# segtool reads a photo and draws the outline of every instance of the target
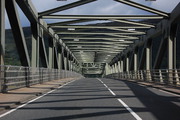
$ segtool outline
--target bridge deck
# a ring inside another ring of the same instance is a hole
[[[50,120],[54,119],[61,120],[71,119],[84,120],[119,120],[117,119],[126,120],[142,120],[140,119],[147,120],[179,120],[180,108],[180,97],[179,95],[167,93],[151,87],[143,86],[130,82],[124,81],[104,79],[97,79],[93,78],[89,79],[85,78],[70,83],[42,97],[24,106],[16,110],[11,111],[6,115],[0,118],[0,119],[5,120],[12,120],[16,119],[21,120],[21,119],[38,120]]]

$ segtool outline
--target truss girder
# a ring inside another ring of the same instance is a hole
[[[99,33],[97,32],[56,32],[57,34],[62,35],[142,35],[146,33],[144,32],[130,33],[126,32],[128,33],[115,32],[111,33],[113,32],[108,32],[110,33],[106,32]]]
[[[92,2],[97,1],[95,0],[81,0],[76,2],[75,2],[62,6],[48,10],[43,12],[39,13],[39,16],[42,16],[51,14],[62,11],[72,8],[82,5]]]
[[[6,0],[6,3],[5,3],[7,14],[9,19],[13,34],[15,41],[15,42],[17,49],[20,59],[22,65],[25,66],[26,66],[30,67],[30,58],[29,56],[27,47],[26,42],[24,35],[23,30],[21,26],[19,17],[15,3],[15,0]]]
[[[45,19],[84,19],[99,20],[103,20],[118,19],[134,19],[132,20],[137,19],[161,19],[165,18],[163,16],[155,15],[45,15],[40,18]]]
[[[164,12],[150,7],[137,3],[130,0],[113,0],[127,5],[140,9],[141,9],[145,11],[146,11],[157,14],[162,16],[167,17],[169,16],[168,13],[166,13]]]

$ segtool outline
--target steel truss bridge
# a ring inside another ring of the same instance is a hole
[[[62,14],[66,10],[86,5],[98,2],[103,2],[106,0],[77,0],[73,2],[40,12],[37,11],[31,0],[0,0],[0,120],[73,120],[154,120],[180,120],[180,59],[180,3],[173,9],[171,13],[167,13],[130,0],[110,0],[108,1],[142,10],[144,14],[132,15],[80,15],[74,14],[70,15]],[[22,19],[19,14],[24,14],[30,24],[30,27],[22,28]],[[11,29],[7,30],[5,25],[9,19]],[[65,0],[50,0],[49,1],[60,3]],[[15,58],[16,54],[19,58],[19,65],[15,65],[17,61]],[[149,2],[155,0],[145,0]],[[169,4],[174,1],[169,0]]]
[[[179,68],[180,64],[179,50],[180,46],[180,38],[179,34],[180,30],[180,3],[170,14],[129,0],[113,0],[120,4],[126,5],[151,13],[146,15],[66,15],[58,14],[63,11],[91,3],[98,0],[81,0],[41,12],[38,13],[31,0],[0,0],[0,21],[1,59],[0,57],[1,65],[1,83],[3,87],[0,89],[5,89],[12,84],[11,74],[14,72],[20,71],[25,74],[19,75],[20,78],[30,79],[33,82],[40,78],[40,71],[36,72],[37,75],[34,75],[33,69],[42,68],[47,70],[45,71],[53,70],[62,71],[66,71],[73,72],[74,75],[81,74],[88,77],[92,76],[142,80],[177,85],[179,85],[179,78],[180,72]],[[13,35],[20,60],[21,67],[5,65],[5,10],[6,10],[12,30]],[[31,42],[32,46],[31,57],[29,54],[24,33],[22,28],[17,6],[20,8],[29,21],[32,34],[31,37]],[[67,20],[64,21],[52,23],[48,23],[44,20],[53,20],[51,19],[60,20]],[[86,23],[98,21],[99,23],[86,24]],[[47,46],[44,39],[48,39],[48,44]],[[14,81],[15,83],[19,83],[18,81]],[[21,81],[19,82],[25,83],[26,82]],[[67,77],[69,75],[63,75]]]

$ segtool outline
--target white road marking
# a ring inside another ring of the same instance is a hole
[[[159,91],[172,95],[179,97],[180,97],[180,95],[166,91],[159,89],[158,88]]]
[[[131,108],[120,99],[118,99],[119,102],[132,114],[136,119],[137,120],[142,120]]]
[[[28,102],[17,107],[5,113],[0,115],[0,119],[1,118],[19,109],[37,100],[53,92],[57,90],[57,89],[53,90],[52,90],[34,99],[29,101]],[[71,83],[75,81],[76,80],[71,81],[57,88],[59,89],[65,86],[66,85]]]
[[[136,120],[142,120],[129,106],[124,102],[120,99],[116,99],[131,113],[129,114],[133,115]],[[97,78],[101,83],[103,83],[103,85],[110,91],[112,95],[116,96],[116,94],[104,83],[102,81],[101,79]]]

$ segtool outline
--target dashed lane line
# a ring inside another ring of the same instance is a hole
[[[130,114],[137,120],[142,120],[142,118],[141,118],[128,106],[125,102],[120,99],[116,99],[130,112]],[[116,96],[116,94],[104,83],[101,79],[97,78],[110,92],[113,96]]]

